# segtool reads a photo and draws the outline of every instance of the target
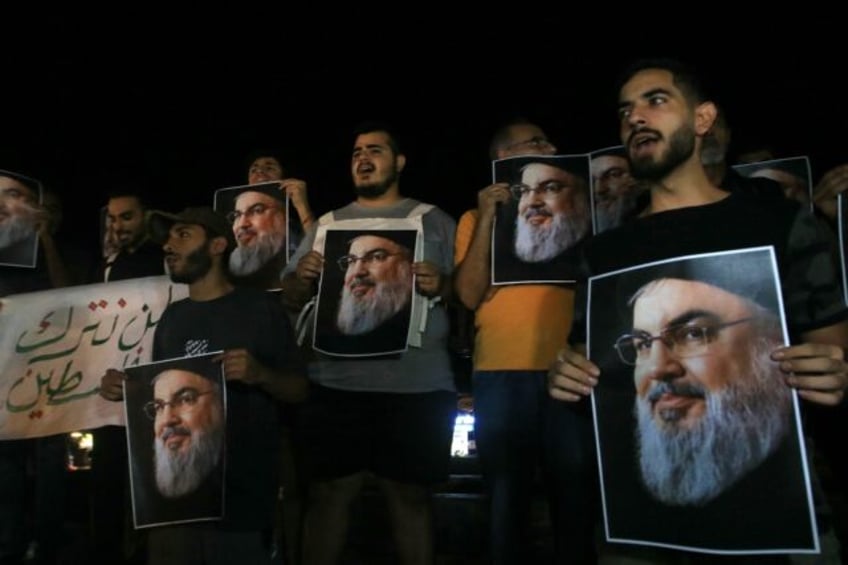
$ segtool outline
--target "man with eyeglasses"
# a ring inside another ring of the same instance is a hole
[[[410,250],[392,239],[390,233],[384,232],[385,235],[360,235],[351,240],[348,254],[338,258],[338,265],[345,273],[337,317],[337,325],[341,333],[347,335],[362,335],[387,326],[389,331],[403,331],[390,322],[409,307],[413,291],[412,256]],[[402,321],[408,322],[408,314]]]
[[[650,187],[650,203],[641,216],[591,239],[583,251],[587,277],[680,256],[762,246],[774,246],[782,285],[783,300],[792,346],[771,348],[770,357],[786,386],[795,388],[802,399],[827,406],[841,403],[848,380],[845,350],[848,345],[848,311],[843,303],[837,271],[830,255],[827,229],[797,202],[781,199],[764,200],[741,191],[728,193],[711,183],[700,160],[700,148],[716,117],[716,109],[692,69],[674,60],[643,60],[627,68],[620,81],[618,110],[621,140],[627,150],[633,176]],[[585,300],[577,300],[582,307],[569,339],[571,345],[560,352],[549,373],[548,390],[552,398],[581,405],[602,377],[599,367],[585,357]],[[746,323],[721,330],[730,333],[745,331]],[[657,529],[676,527],[673,523],[657,523]],[[738,519],[732,513],[722,517],[728,523]],[[605,297],[592,296],[593,305]],[[663,328],[653,327],[650,334],[655,335]],[[739,523],[740,531],[748,527]]]
[[[235,245],[231,223],[210,208],[188,208],[176,215],[157,211],[150,214],[148,224],[151,239],[163,245],[172,282],[188,284],[189,296],[168,306],[159,319],[154,336],[152,360],[184,358],[224,350],[213,362],[220,362],[227,388],[226,457],[224,518],[215,524],[154,528],[148,533],[149,563],[195,563],[201,553],[203,563],[267,563],[271,555],[275,504],[278,488],[279,411],[282,403],[303,401],[307,392],[305,373],[289,320],[278,300],[265,291],[233,285],[227,272],[228,257]],[[124,373],[111,369],[102,377],[100,395],[109,400],[117,401],[123,398]],[[162,402],[186,404],[188,396],[168,396],[163,389]],[[190,443],[182,436],[168,441],[169,446],[181,447]]]
[[[512,195],[518,202],[515,232],[515,253],[520,260],[531,263],[550,261],[577,244],[589,232],[590,220],[587,189],[582,179],[551,162],[530,162],[520,169],[520,181],[510,187]]]
[[[530,541],[531,508],[541,476],[551,521],[555,561],[582,563],[594,559],[593,527],[594,501],[588,486],[593,470],[585,464],[592,459],[591,422],[587,409],[551,402],[544,392],[545,373],[568,335],[575,293],[570,285],[542,284],[491,286],[492,227],[498,206],[514,198],[523,199],[524,219],[519,220],[538,233],[551,233],[554,208],[561,210],[560,197],[566,197],[564,183],[572,181],[568,173],[544,164],[527,168],[525,180],[512,190],[508,183],[495,183],[477,192],[477,208],[463,213],[457,229],[455,291],[465,307],[475,312],[472,385],[478,458],[491,499],[489,557],[495,565],[525,562]],[[555,155],[556,149],[539,126],[520,117],[503,124],[493,135],[488,156],[493,160],[526,155]],[[558,247],[561,243],[555,235],[547,245]]]
[[[279,288],[280,274],[286,263],[287,227],[285,205],[285,195],[277,184],[264,184],[242,191],[235,197],[234,208],[226,217],[231,223],[237,245],[230,256],[229,267],[233,275],[248,281],[255,281],[260,288]]]
[[[637,270],[620,275],[629,310],[633,325],[613,344],[621,362],[631,368],[636,392],[635,408],[638,467],[643,485],[655,499],[670,507],[703,507],[728,501],[721,498],[733,486],[736,500],[762,485],[782,487],[784,508],[790,507],[790,494],[796,510],[806,502],[791,491],[792,482],[780,483],[791,475],[793,452],[786,441],[792,426],[792,389],[783,385],[783,374],[779,365],[771,360],[771,353],[783,346],[779,307],[770,271],[754,272],[744,254],[732,256],[716,256]]]
[[[170,369],[158,374],[153,381],[153,400],[144,405],[145,414],[154,422],[154,466],[156,486],[161,495],[169,499],[180,498],[195,492],[221,462],[225,433],[223,405],[218,385],[201,375],[186,370]]]
[[[303,541],[303,563],[338,563],[344,551],[351,505],[362,489],[369,474],[375,477],[388,503],[400,563],[433,563],[435,550],[429,487],[447,479],[456,399],[453,374],[447,348],[449,325],[443,300],[450,297],[450,279],[455,221],[435,206],[419,216],[423,231],[424,258],[409,265],[415,276],[414,291],[430,300],[420,342],[398,355],[361,358],[330,357],[318,353],[308,369],[313,386],[299,422],[305,465],[310,482]],[[356,201],[332,212],[333,221],[408,218],[422,203],[401,195],[399,181],[407,160],[391,127],[378,123],[365,123],[355,130],[350,166]],[[377,280],[393,274],[403,261],[400,247],[370,236],[357,239],[339,263],[314,249],[315,231],[309,232],[286,269],[282,288],[295,307],[302,307],[314,294],[323,270],[345,266],[351,292],[358,300],[376,298]]]

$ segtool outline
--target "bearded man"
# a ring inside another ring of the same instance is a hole
[[[410,305],[413,279],[411,263],[412,255],[409,249],[388,237],[373,235],[361,235],[350,241],[349,253],[339,259],[339,265],[345,267],[345,275],[338,312],[337,323],[339,330],[345,335],[361,335],[372,331],[381,326]]]
[[[18,174],[0,170],[0,264],[34,267],[37,247],[37,225],[43,215],[39,209],[40,189],[38,182]]]

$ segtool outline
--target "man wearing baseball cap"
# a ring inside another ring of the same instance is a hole
[[[227,384],[226,463],[224,517],[219,523],[155,528],[150,531],[148,548],[150,563],[182,563],[194,561],[200,549],[209,563],[267,563],[270,556],[277,484],[278,402],[303,401],[307,390],[305,372],[288,318],[277,300],[260,290],[233,286],[227,271],[227,259],[235,244],[231,228],[226,219],[209,208],[187,208],[177,215],[153,210],[147,219],[151,239],[162,243],[172,281],[189,285],[189,297],[171,304],[163,313],[154,334],[153,360],[187,357],[223,350],[213,361],[220,362]],[[124,373],[111,369],[103,376],[100,393],[105,399],[122,401]]]

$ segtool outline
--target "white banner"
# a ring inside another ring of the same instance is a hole
[[[0,440],[38,437],[113,424],[124,425],[122,403],[106,401],[97,394],[101,378],[108,368],[118,369],[150,362],[154,329],[167,305],[188,295],[187,285],[172,283],[167,276],[152,277],[15,295],[0,299]]]

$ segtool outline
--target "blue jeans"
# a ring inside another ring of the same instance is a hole
[[[552,400],[545,389],[546,371],[476,371],[473,375],[473,391],[475,418],[475,434],[480,465],[491,497],[490,538],[490,555],[494,564],[524,563],[528,557],[530,508],[537,477],[543,480],[553,528],[554,552],[557,563],[593,563],[596,559],[594,544],[598,489],[591,415],[588,402],[569,403]]]

